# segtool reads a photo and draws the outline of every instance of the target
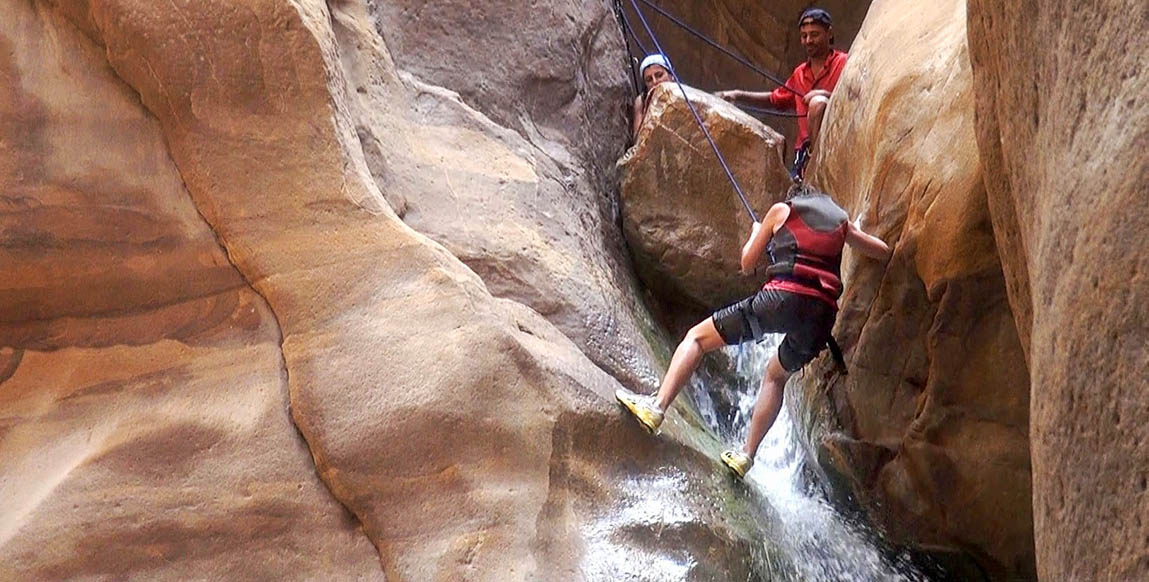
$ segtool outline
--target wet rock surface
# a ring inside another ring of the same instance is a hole
[[[622,180],[620,190],[623,229],[632,252],[637,272],[653,293],[664,301],[704,313],[751,294],[761,283],[761,275],[741,276],[739,262],[740,248],[751,228],[750,218],[676,85],[667,82],[656,88],[635,145],[619,160]],[[782,161],[783,140],[777,133],[715,96],[687,88],[690,98],[755,212],[762,215],[772,204],[783,198],[790,181]]]
[[[848,251],[843,269],[847,284],[835,333],[846,352],[850,375],[836,375],[826,355],[799,384],[810,443],[840,495],[853,497],[865,513],[896,541],[958,559],[971,554],[992,579],[1035,578],[1029,466],[1029,379],[1024,351],[1011,312],[993,231],[974,130],[973,85],[966,41],[964,1],[930,4],[888,0],[874,3],[851,53],[851,61],[833,97],[822,144],[809,179],[836,197],[863,228],[892,244],[894,256],[884,265]]]

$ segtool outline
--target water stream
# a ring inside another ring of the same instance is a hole
[[[907,557],[891,558],[878,548],[877,534],[860,525],[851,523],[824,498],[805,484],[801,474],[804,450],[799,444],[787,406],[783,406],[779,417],[765,438],[746,481],[759,498],[771,506],[778,522],[772,525],[771,543],[775,544],[791,565],[781,579],[776,572],[765,572],[768,580],[788,580],[792,578],[805,582],[923,582],[927,579],[914,569]],[[773,336],[761,343],[725,348],[736,369],[736,386],[731,387],[728,406],[714,402],[711,390],[691,390],[705,421],[728,443],[735,446],[743,442],[766,363],[773,354],[781,336]]]

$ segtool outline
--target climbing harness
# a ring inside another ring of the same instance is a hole
[[[671,62],[671,72],[678,87],[687,105],[732,184],[735,191],[753,222],[757,223],[758,219],[741,188],[697,111],[687,94]],[[666,54],[659,43],[636,0],[630,0],[631,4],[639,18],[647,34],[660,54]]]
[[[642,23],[644,29],[659,54],[666,55],[637,2],[644,4],[690,34],[778,85],[803,98],[807,94],[790,86],[783,80],[759,67],[707,37],[649,0],[630,0],[630,4]],[[696,122],[706,138],[745,209],[754,222],[759,221],[745,195],[685,90],[678,74],[670,64],[670,70],[681,93]],[[638,85],[641,80],[635,75],[635,58],[631,52],[627,34],[644,54],[651,54],[638,38],[625,13],[621,0],[614,0],[615,13],[624,34],[631,71],[631,82],[637,93],[642,93]],[[844,375],[849,374],[840,346],[832,335],[828,335],[826,343],[836,367]],[[743,105],[736,106],[749,113],[787,117],[803,117],[803,115]],[[743,312],[744,319],[750,326],[753,337],[762,337],[760,325],[756,317],[749,317]],[[800,175],[795,182],[801,181]],[[734,466],[727,463],[734,470]]]

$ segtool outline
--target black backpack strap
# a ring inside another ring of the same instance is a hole
[[[840,347],[832,335],[830,335],[827,341],[827,345],[838,368],[842,375],[848,375],[848,370]]]

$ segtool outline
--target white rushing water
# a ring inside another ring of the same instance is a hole
[[[876,534],[848,521],[824,499],[807,491],[800,474],[804,452],[795,437],[795,430],[786,406],[782,406],[780,415],[763,442],[746,481],[775,511],[779,521],[772,529],[775,533],[771,541],[789,558],[801,581],[808,582],[917,582],[926,580],[903,557],[892,562],[875,544]],[[761,343],[726,348],[727,354],[736,365],[740,385],[732,396],[734,408],[722,419],[705,392],[697,391],[695,395],[706,418],[714,430],[738,447],[743,442],[767,361],[774,353],[781,336],[772,336]]]

